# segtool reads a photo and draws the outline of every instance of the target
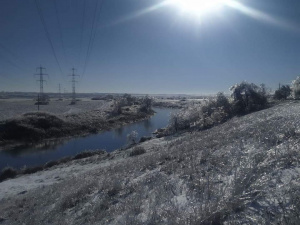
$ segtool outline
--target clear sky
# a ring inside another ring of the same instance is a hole
[[[209,10],[199,17],[181,5],[160,0],[79,0],[0,0],[0,91],[39,91],[39,86],[34,75],[38,66],[46,67],[47,83],[43,89],[47,92],[57,92],[59,82],[64,90],[71,91],[70,76],[72,66],[78,70],[78,92],[145,93],[153,94],[164,93],[210,94],[220,91],[228,92],[230,86],[244,80],[258,84],[263,83],[274,90],[279,83],[288,84],[300,73],[300,0],[232,0],[217,8]]]

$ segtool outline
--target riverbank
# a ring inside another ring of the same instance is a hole
[[[153,115],[155,111],[143,112],[139,112],[139,105],[125,106],[121,113],[114,115],[111,112],[111,107],[106,108],[106,110],[93,110],[67,114],[59,114],[57,115],[45,112],[29,112],[2,122],[0,126],[0,148],[6,147],[10,147],[30,142],[38,142],[43,140],[67,137],[70,137],[86,135],[92,133],[96,133],[120,127],[132,123],[146,119]]]
[[[63,224],[186,224],[188,220],[192,224],[289,224],[285,220],[297,225],[299,218],[300,168],[300,121],[299,111],[300,106],[299,102],[286,102],[264,110],[240,117],[235,117],[224,123],[204,131],[195,131],[173,136],[152,139],[129,149],[117,151],[106,155],[98,155],[61,164],[33,174],[24,175],[0,183],[0,207],[2,224]]]

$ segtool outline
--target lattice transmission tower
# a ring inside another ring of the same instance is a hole
[[[46,76],[48,76],[49,75],[42,72],[47,69],[45,68],[41,66],[39,67],[37,67],[36,70],[40,72],[39,73],[34,75],[39,77],[39,79],[37,80],[40,84],[40,91],[38,95],[37,103],[35,104],[40,105],[44,105],[49,104],[49,100],[48,96],[44,94],[44,83],[47,81],[43,78]]]
[[[79,75],[75,75],[75,70],[77,69],[73,68],[72,69],[72,74],[68,76],[70,76],[73,78],[71,79],[72,85],[72,99],[71,104],[76,104],[76,83],[79,81],[76,81],[76,76],[80,76]]]

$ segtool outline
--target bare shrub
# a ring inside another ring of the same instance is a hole
[[[137,142],[138,132],[137,131],[133,131],[127,135],[127,140],[130,146],[131,145],[138,143]]]
[[[79,153],[72,158],[75,159],[79,159],[86,158],[92,156],[96,154],[96,152],[92,151],[84,151],[80,153]]]
[[[169,120],[168,130],[172,132],[178,132],[176,131],[192,128],[206,129],[218,124],[222,123],[229,119],[232,115],[232,108],[227,97],[222,93],[218,93],[215,100],[209,100],[201,105],[202,106],[197,105],[193,105],[188,108],[171,115],[170,122]]]
[[[235,85],[230,88],[231,92],[232,90],[233,105],[233,109],[235,114],[240,115],[246,114],[255,111],[260,110],[266,107],[267,105],[267,99],[265,91],[260,87],[252,83],[243,82]]]
[[[95,187],[95,183],[93,182],[91,182],[75,189],[73,188],[71,188],[69,192],[64,196],[62,198],[59,203],[59,206],[62,211],[72,208],[80,204],[86,200],[87,200],[88,196],[88,195],[92,193]]]
[[[141,137],[139,142],[141,143],[152,139],[152,137],[151,136],[147,137],[149,136],[144,136],[142,137]]]
[[[299,99],[300,95],[300,76],[297,76],[295,80],[292,81],[292,91],[294,99]]]
[[[12,178],[13,178],[18,174],[16,170],[10,167],[8,167],[4,168],[1,172],[0,177],[0,182],[1,182],[7,179]]]
[[[123,99],[117,99],[119,100],[115,100],[112,106],[111,115],[112,116],[116,116],[122,114],[122,106],[124,106],[124,101],[121,100]]]
[[[4,131],[3,138],[8,140],[21,139],[27,139],[36,141],[45,138],[49,136],[57,136],[61,135],[64,131],[64,129],[69,130],[73,128],[72,124],[68,123],[56,116],[49,113],[41,112],[29,112],[31,113],[26,113],[21,116],[14,119],[11,119],[5,122],[4,127]]]
[[[139,111],[144,113],[148,113],[152,111],[152,107],[153,99],[151,98],[148,95],[146,96],[142,99],[141,104],[139,110]]]
[[[143,147],[139,146],[135,146],[137,147],[134,147],[132,151],[130,152],[129,156],[132,156],[130,157],[140,155],[146,153],[146,151]]]
[[[56,165],[59,165],[59,161],[57,160],[55,161],[51,161],[47,162],[44,166],[45,169],[48,168],[52,167]]]
[[[108,187],[107,194],[110,197],[114,197],[116,195],[122,190],[122,186],[120,182],[116,181],[114,182]]]
[[[292,91],[289,85],[282,85],[279,89],[275,91],[273,98],[277,100],[288,99],[286,98],[290,96]]]
[[[39,171],[41,171],[45,168],[42,166],[36,166],[34,167],[24,167],[21,171],[20,173],[25,174],[31,174],[35,173]]]

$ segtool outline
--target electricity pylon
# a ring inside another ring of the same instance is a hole
[[[36,81],[40,82],[40,93],[38,95],[37,103],[36,103],[38,106],[38,111],[39,109],[39,105],[44,105],[49,104],[49,100],[48,96],[44,95],[44,91],[43,88],[44,82],[46,82],[45,78],[44,80],[44,76],[48,75],[49,74],[45,74],[44,75],[43,70],[47,69],[42,67],[42,66],[35,68],[40,71],[39,72],[38,74],[35,74],[35,76],[39,76],[39,79]]]
[[[36,80],[40,82],[40,96],[44,95],[43,94],[43,85],[45,81],[46,83],[46,80],[44,80],[44,76],[47,75],[48,77],[48,74],[44,74],[43,71],[44,70],[47,68],[44,68],[41,66],[36,68],[38,69],[36,70],[39,70],[39,74],[35,74],[35,76],[39,76],[39,80]]]
[[[76,81],[75,77],[80,75],[75,75],[75,68],[72,68],[72,75],[68,75],[71,76],[72,76],[72,81],[71,79],[72,85],[72,99],[71,104],[76,104],[76,93],[75,86],[76,82],[79,82],[77,81]]]

